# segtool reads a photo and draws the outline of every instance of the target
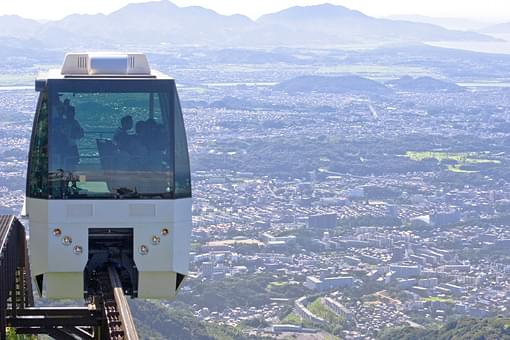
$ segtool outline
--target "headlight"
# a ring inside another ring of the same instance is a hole
[[[154,235],[151,240],[152,244],[155,245],[159,245],[161,240],[159,236],[155,235]]]
[[[142,255],[146,255],[149,253],[149,249],[148,246],[144,245],[141,245],[139,249],[139,253]]]
[[[73,249],[73,253],[76,255],[81,255],[83,252],[83,247],[79,245],[75,245]]]
[[[72,239],[71,237],[66,235],[62,239],[62,244],[66,246],[68,246],[72,244]]]

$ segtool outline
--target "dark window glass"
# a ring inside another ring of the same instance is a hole
[[[174,82],[170,81],[122,80],[61,80],[49,82],[49,102],[46,106],[46,120],[39,118],[36,128],[47,129],[46,174],[46,191],[50,199],[95,198],[130,198],[134,199],[190,197],[191,193],[188,155],[183,121]],[[33,151],[37,144],[33,142]],[[44,173],[45,168],[39,167]]]
[[[191,190],[190,167],[186,134],[181,107],[177,92],[175,92],[174,105],[175,114],[174,119],[175,152],[175,193],[176,197],[191,197]]]
[[[35,198],[47,198],[48,196],[48,141],[48,96],[47,91],[43,91],[40,95],[37,107],[37,110],[34,121],[30,152],[29,153],[29,166],[27,174],[27,196]]]

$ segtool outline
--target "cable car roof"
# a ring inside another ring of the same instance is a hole
[[[66,53],[62,69],[54,69],[38,75],[36,81],[36,90],[38,91],[45,87],[47,79],[64,79],[68,78],[91,79],[99,79],[103,78],[108,79],[118,78],[125,79],[173,79],[166,75],[150,68],[146,55],[142,53],[95,52],[89,52],[85,53]]]
[[[99,75],[116,75],[120,76],[139,75],[151,76],[151,70],[147,59],[145,55],[140,53],[67,53],[65,57],[61,72],[63,76],[82,75],[86,75],[90,76]]]

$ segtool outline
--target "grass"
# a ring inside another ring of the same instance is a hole
[[[285,324],[300,326],[308,328],[316,328],[316,325],[315,325],[309,321],[302,319],[300,316],[293,312],[289,313],[287,316],[280,320],[280,323]]]
[[[191,245],[191,249],[192,251],[196,251],[200,249],[202,245],[200,242],[192,242]]]
[[[179,92],[186,92],[186,91],[198,94],[204,94],[208,92],[208,89],[201,87],[184,87],[179,89],[178,88]]]
[[[448,165],[448,171],[458,173],[477,173],[480,171],[472,170],[468,170],[462,169],[462,165],[460,164],[456,164],[454,165]]]
[[[283,282],[275,281],[273,282],[269,282],[266,287],[266,291],[270,292],[271,291],[277,288],[279,288],[284,287],[289,285],[289,283],[287,282]]]
[[[207,331],[207,334],[211,337],[216,340],[233,340],[238,338],[242,335],[242,331],[241,328],[232,328],[226,327],[212,323],[208,323],[206,327]]]
[[[289,314],[285,317],[285,318],[281,320],[281,323],[286,324],[298,325],[302,325],[303,321],[298,315],[293,312]]]
[[[36,340],[37,338],[36,336],[30,335],[20,335],[16,334],[16,331],[12,328],[8,327],[7,329],[6,327],[6,339],[9,340]]]
[[[307,308],[314,314],[322,318],[328,322],[328,324],[333,325],[337,325],[343,322],[343,318],[337,315],[331,311],[321,303],[321,298],[319,297],[310,304]]]
[[[222,72],[240,73],[259,72],[266,70],[270,70],[274,68],[274,64],[268,63],[266,64],[246,64],[242,65],[226,64],[221,65],[221,68]]]
[[[399,77],[403,75],[422,76],[428,75],[429,76],[433,75],[433,72],[419,67],[401,66],[396,67],[392,66],[378,65],[357,65],[347,64],[345,65],[340,65],[320,67],[317,73],[324,74],[353,73],[360,74],[369,74],[377,77],[390,79]]]
[[[461,152],[455,153],[426,151],[428,152],[420,152],[408,151],[405,156],[412,160],[417,161],[422,161],[426,159],[435,159],[438,161],[452,161],[457,163],[455,164],[449,164],[447,168],[449,171],[457,173],[477,173],[480,171],[473,170],[469,170],[463,169],[463,166],[470,165],[494,164],[498,165],[502,162],[498,160],[489,159],[485,158],[479,153],[475,152]]]
[[[450,298],[434,297],[428,297],[426,298],[422,298],[421,300],[425,302],[437,302],[452,303],[452,304],[456,302],[454,300]]]
[[[245,239],[241,240],[231,240],[213,241],[209,241],[206,245],[213,246],[226,246],[251,245],[260,246],[264,245],[260,241],[253,239]]]
[[[8,74],[10,73],[0,75],[0,86],[27,86],[32,85],[36,76],[36,75],[35,71],[33,74],[26,73],[16,74]]]
[[[301,318],[296,314],[293,312],[291,312],[283,319],[281,321],[282,324],[288,324],[300,326],[307,328],[315,328],[315,325],[308,321]]]

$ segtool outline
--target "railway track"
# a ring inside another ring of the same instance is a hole
[[[13,216],[0,216],[0,340],[7,340],[6,327],[11,327],[19,334],[45,334],[55,339],[112,340],[139,340],[127,300],[117,271],[112,264],[90,275],[94,287],[90,293],[90,304],[86,307],[34,307],[33,294],[30,275],[25,230],[22,224]]]
[[[99,284],[100,294],[100,300],[99,302],[102,306],[103,313],[105,320],[106,326],[103,331],[106,333],[102,335],[102,339],[117,340],[139,340],[126,297],[123,290],[118,274],[114,267],[110,265],[107,270],[97,274],[97,279]]]

